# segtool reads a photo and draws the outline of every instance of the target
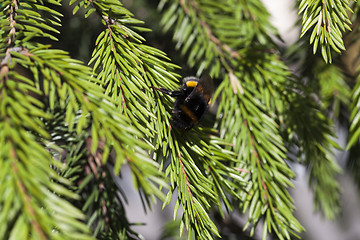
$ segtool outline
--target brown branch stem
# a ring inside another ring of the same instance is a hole
[[[8,44],[11,45],[14,43],[15,38],[16,28],[15,29],[16,22],[15,18],[17,14],[16,10],[18,9],[18,4],[17,0],[13,0],[12,3],[13,3],[10,7],[10,13],[9,17],[10,25],[10,29],[9,33]]]
[[[193,197],[189,186],[190,184],[188,180],[188,177],[185,171],[185,167],[181,159],[181,155],[179,154],[178,158],[181,168],[182,172],[185,177],[186,184],[187,190],[189,193],[191,198]]]

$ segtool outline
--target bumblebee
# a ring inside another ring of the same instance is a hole
[[[160,88],[150,87],[170,96],[176,98],[171,120],[171,126],[175,128],[187,130],[191,129],[195,125],[200,121],[204,114],[207,110],[210,103],[213,92],[213,82],[211,77],[207,74],[199,78],[191,76],[192,77],[186,77],[183,79],[183,83],[180,90],[174,91],[170,91],[164,88]]]

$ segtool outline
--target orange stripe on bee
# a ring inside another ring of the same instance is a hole
[[[198,83],[198,81],[188,81],[187,83],[186,81],[186,86],[189,87],[196,87]]]
[[[190,109],[184,105],[181,105],[180,108],[183,112],[191,118],[194,124],[196,124],[198,121],[198,119]]]

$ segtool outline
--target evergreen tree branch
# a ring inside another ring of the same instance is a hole
[[[341,167],[337,164],[331,149],[339,146],[333,140],[334,135],[331,126],[330,120],[323,115],[312,98],[307,96],[307,92],[301,94],[295,93],[289,98],[288,111],[287,117],[284,119],[286,124],[293,134],[288,137],[288,142],[297,146],[295,154],[298,158],[300,162],[304,162],[309,170],[309,184],[314,193],[314,199],[315,209],[321,209],[324,215],[333,220],[339,212],[340,187],[335,177],[341,172]]]
[[[253,2],[249,4],[237,1],[225,3],[220,6],[210,1],[182,1],[171,3],[162,20],[165,29],[174,26],[174,37],[183,53],[188,53],[189,65],[198,67],[200,73],[204,68],[218,77],[221,69],[225,69],[226,73],[214,96],[220,98],[218,113],[223,119],[219,124],[221,136],[233,143],[233,149],[245,163],[236,165],[237,168],[250,170],[251,174],[248,193],[239,192],[245,202],[243,206],[244,210],[249,209],[249,222],[253,223],[253,232],[263,215],[265,217],[264,238],[268,231],[274,230],[279,238],[290,238],[289,233],[295,234],[303,230],[301,226],[292,215],[294,207],[287,188],[292,185],[290,179],[295,176],[285,163],[286,156],[284,144],[279,134],[279,127],[272,119],[276,113],[283,110],[281,84],[285,82],[289,74],[283,64],[269,54],[269,49],[261,46],[264,41],[271,47],[275,46],[264,30],[269,23],[255,25],[251,21],[259,12],[264,9],[261,5]],[[254,29],[254,34],[249,36],[243,35],[241,30],[243,21]],[[239,8],[240,16],[234,16],[234,8]],[[218,51],[227,46],[231,47],[231,51]],[[211,32],[207,30],[207,26],[211,26]],[[201,24],[205,20],[207,24]]]
[[[116,183],[119,179],[113,174],[113,167],[105,166],[101,163],[102,153],[102,149],[99,148],[95,154],[86,154],[86,152],[77,152],[71,149],[67,156],[68,168],[63,170],[64,176],[71,179],[75,178],[76,183],[79,187],[75,190],[82,196],[82,200],[75,202],[86,214],[90,218],[88,223],[94,230],[94,234],[100,239],[141,239],[141,236],[133,231],[126,217],[124,203],[124,199],[126,202],[126,196],[120,192],[121,188]],[[81,140],[76,143],[80,146],[77,151],[84,148],[88,148],[89,153],[91,146],[91,139],[87,138],[85,142]],[[79,158],[76,160],[72,159],[75,157]]]
[[[351,93],[351,99],[352,101],[350,107],[351,113],[350,117],[349,140],[347,147],[347,149],[351,149],[359,142],[359,138],[360,134],[358,126],[359,126],[359,99],[360,95],[359,90],[360,85],[359,82],[360,77],[359,72],[359,61],[358,63],[359,55],[355,54],[353,58],[354,62],[349,63],[354,69],[355,85]],[[349,33],[347,41],[350,46],[355,46],[355,50],[358,43],[358,37],[360,29],[359,25],[360,21],[358,14],[360,10],[360,6],[359,2],[355,2],[352,6],[354,10],[354,14],[352,15],[352,19],[354,23],[353,28],[353,32]]]
[[[347,169],[352,175],[359,189],[360,187],[360,174],[357,170],[360,163],[358,156],[359,136],[359,132],[358,128],[359,124],[359,78],[360,80],[359,71],[359,46],[360,20],[359,16],[360,6],[360,2],[358,1],[356,2],[352,2],[352,8],[354,12],[352,15],[351,21],[353,22],[352,31],[347,34],[345,40],[349,52],[347,56],[345,64],[347,73],[351,74],[351,80],[350,84],[354,86],[351,92],[351,103],[349,104],[350,118],[349,134],[348,139],[347,147],[346,147],[349,152],[349,156],[347,160]]]
[[[218,145],[207,144],[201,143],[207,139],[206,134],[197,131],[202,140],[194,134],[185,139],[175,130],[169,128],[169,116],[166,109],[173,105],[173,100],[166,99],[160,100],[163,96],[159,97],[155,105],[153,101],[153,92],[148,90],[148,86],[159,86],[171,89],[175,87],[175,77],[171,71],[175,66],[163,60],[167,60],[165,54],[155,49],[142,44],[143,39],[135,30],[145,30],[136,26],[139,22],[131,17],[130,12],[118,10],[123,8],[118,2],[116,10],[113,3],[108,1],[92,1],[91,5],[104,21],[106,28],[98,37],[93,55],[94,70],[98,75],[96,82],[105,87],[108,95],[118,102],[119,109],[131,120],[133,124],[149,138],[148,143],[154,143],[157,150],[156,158],[164,164],[167,156],[171,156],[171,163],[165,172],[170,175],[171,189],[165,201],[164,206],[171,200],[172,193],[177,189],[179,193],[178,204],[174,211],[174,215],[182,204],[184,212],[181,231],[186,226],[191,235],[191,228],[195,230],[195,235],[201,239],[211,239],[213,234],[218,235],[216,227],[207,214],[213,202],[221,209],[221,199],[225,199],[227,207],[232,208],[223,190],[237,194],[233,189],[240,188],[228,178],[226,168],[231,174],[231,178],[240,181],[239,173],[226,167],[225,163],[217,161],[215,167],[209,159],[224,158],[230,162],[229,154],[220,153],[223,149]],[[211,169],[212,181],[204,177],[210,174],[205,172],[204,169]],[[144,163],[133,164],[129,162],[130,166],[133,171]],[[222,194],[222,198],[217,195],[217,190]],[[194,162],[198,158],[205,162]],[[158,135],[152,135],[155,130]],[[144,182],[138,182],[143,186]]]
[[[54,238],[83,239],[92,239],[89,230],[83,222],[84,216],[81,212],[59,196],[66,196],[73,199],[79,197],[53,181],[59,181],[69,186],[69,182],[59,177],[50,166],[56,164],[44,146],[38,143],[39,137],[45,139],[49,138],[49,133],[45,131],[42,119],[51,119],[51,115],[43,111],[44,105],[39,99],[41,92],[37,87],[31,75],[27,69],[20,65],[22,58],[28,58],[30,54],[28,50],[21,45],[23,36],[29,39],[41,32],[38,28],[32,27],[31,19],[22,18],[33,12],[26,2],[1,2],[1,12],[6,16],[1,23],[1,48],[0,93],[1,102],[0,119],[0,141],[3,146],[0,151],[1,165],[5,167],[2,173],[1,188],[2,197],[0,201],[2,222],[11,223],[2,225],[0,232],[1,238],[26,239],[30,236],[40,239]],[[33,2],[32,8],[41,8],[41,6]],[[42,8],[45,11],[49,8]],[[38,18],[42,20],[37,13]]]
[[[46,238],[58,235],[63,238],[75,239],[84,238],[91,238],[88,229],[83,222],[85,218],[83,214],[69,203],[64,197],[78,198],[78,195],[65,189],[70,188],[70,183],[62,178],[56,177],[57,173],[48,166],[59,164],[53,161],[46,148],[52,146],[44,142],[52,143],[50,137],[55,129],[45,130],[43,120],[53,119],[55,110],[64,109],[64,120],[68,132],[79,134],[89,130],[91,134],[91,141],[88,146],[88,156],[99,156],[97,149],[101,147],[101,158],[88,158],[94,174],[99,173],[103,175],[104,171],[96,171],[100,164],[104,168],[110,152],[113,148],[117,156],[113,164],[117,173],[124,162],[135,162],[139,170],[135,178],[143,186],[151,185],[147,179],[165,187],[162,174],[158,170],[158,165],[148,159],[148,155],[144,149],[149,149],[149,145],[142,141],[142,133],[130,126],[127,118],[115,110],[113,100],[105,95],[102,88],[95,84],[88,81],[92,73],[91,69],[84,66],[78,61],[69,58],[66,52],[49,48],[49,46],[37,43],[35,37],[42,37],[57,40],[50,32],[57,32],[51,25],[59,26],[60,22],[58,17],[62,15],[39,2],[34,3],[20,2],[21,9],[9,2],[5,2],[1,10],[9,16],[9,21],[2,21],[1,61],[1,96],[6,101],[1,101],[2,111],[0,117],[1,121],[11,121],[15,130],[9,137],[5,130],[1,129],[1,142],[7,142],[7,139],[16,137],[18,141],[14,147],[18,154],[22,147],[24,152],[19,160],[21,164],[30,162],[35,166],[41,163],[44,171],[40,174],[36,171],[31,170],[39,175],[27,175],[19,171],[19,179],[26,179],[30,183],[38,182],[41,184],[25,186],[33,191],[19,191],[35,199],[37,205],[31,205],[37,214],[36,220],[42,223],[30,225],[33,221],[27,221],[19,214],[19,225],[7,225],[1,230],[5,237],[16,233],[20,225],[22,234],[32,233],[31,226],[40,226]],[[94,230],[96,233],[107,234],[113,231],[121,238],[120,230],[117,225],[113,226],[111,219],[105,223],[112,226],[108,232],[102,221]],[[154,194],[162,198],[163,193],[155,187],[143,187],[144,191],[149,195]],[[107,209],[103,207],[107,199],[102,198],[98,209],[102,210],[102,217],[107,217]],[[18,133],[24,135],[29,134],[33,142],[18,139]],[[16,203],[17,197],[10,199],[7,205],[11,206],[11,199],[19,208],[27,203]],[[1,158],[1,162],[11,161],[10,157],[6,155]],[[110,196],[113,204],[115,210],[119,202]],[[64,188],[60,184],[52,183],[51,179],[65,183]],[[16,220],[18,210],[14,209],[14,224]],[[43,154],[39,160],[36,151]],[[49,4],[60,4],[49,0]],[[39,12],[47,14],[45,19]],[[2,157],[9,148],[5,148]],[[63,155],[60,151],[54,154]],[[91,173],[88,179],[94,178]],[[46,115],[43,109],[48,109]],[[40,186],[41,193],[37,190]],[[111,175],[106,173],[104,177]],[[64,196],[60,198],[56,194]],[[18,184],[20,190],[22,185]],[[101,190],[100,185],[96,187]],[[129,146],[138,146],[134,148]]]
[[[340,167],[334,158],[332,150],[339,147],[334,141],[335,136],[331,121],[328,116],[332,119],[342,119],[346,113],[344,107],[350,103],[351,91],[349,85],[349,81],[351,81],[351,76],[345,74],[342,64],[325,64],[320,54],[314,55],[311,48],[307,46],[306,42],[310,37],[310,33],[304,35],[302,39],[291,47],[288,55],[291,62],[298,64],[298,74],[301,78],[290,84],[290,89],[298,89],[298,92],[288,99],[289,103],[287,126],[293,131],[293,135],[288,138],[290,145],[295,143],[297,151],[295,154],[299,159],[309,169],[309,184],[314,193],[314,199],[315,209],[321,209],[323,214],[328,218],[334,219],[340,211],[339,205],[340,199],[340,187],[336,179],[341,171]]]
[[[177,189],[179,195],[174,210],[174,219],[176,216],[180,205],[184,211],[180,226],[180,234],[182,234],[185,226],[189,233],[188,237],[190,240],[192,234],[191,229],[195,230],[195,239],[213,239],[213,235],[220,236],[217,230],[209,215],[210,207],[214,204],[218,205],[218,209],[222,212],[221,205],[222,200],[228,209],[232,209],[228,194],[238,199],[241,197],[236,192],[243,188],[244,182],[238,171],[226,165],[234,165],[234,161],[237,161],[234,154],[223,149],[225,142],[215,137],[208,139],[204,133],[199,130],[188,132],[186,136],[182,136],[180,132],[173,130],[171,136],[172,136],[168,151],[170,151],[171,161],[165,172],[170,175],[171,188],[163,205],[165,207],[171,200],[173,192]]]
[[[350,137],[347,148],[349,149],[350,148],[354,146],[360,139],[360,132],[359,128],[360,124],[360,114],[359,107],[358,107],[360,103],[360,80],[359,82],[360,77],[358,75],[357,80],[357,82],[352,93],[352,103],[351,108],[352,112],[350,117],[351,123],[349,130]]]
[[[90,132],[84,132],[78,136],[75,131],[69,132],[65,122],[65,117],[61,110],[55,114],[55,121],[50,121],[46,122],[47,129],[52,131],[52,140],[60,149],[54,149],[54,155],[58,154],[62,162],[67,163],[58,168],[61,175],[72,182],[70,189],[75,192],[81,197],[75,200],[69,199],[73,204],[81,209],[86,214],[88,222],[87,223],[93,231],[93,235],[100,239],[141,239],[141,236],[131,229],[132,224],[127,220],[125,210],[124,204],[127,200],[117,183],[119,179],[114,173],[113,166],[114,158],[113,154],[109,155],[110,160],[108,164],[104,165],[103,160],[104,142],[100,141],[95,153],[91,153],[92,141]],[[79,122],[75,121],[75,126]]]
[[[153,86],[165,81],[174,82],[175,78],[171,70],[176,66],[162,59],[168,60],[165,54],[154,48],[145,45],[141,43],[144,39],[135,30],[145,30],[147,29],[135,26],[141,22],[131,17],[131,13],[127,9],[123,8],[121,2],[103,1],[91,1],[87,3],[80,1],[74,9],[75,13],[81,5],[88,9],[88,13],[95,12],[101,17],[106,28],[97,38],[96,44],[90,64],[94,62],[93,72],[98,74],[95,82],[105,88],[105,93],[112,98],[117,105],[121,113],[125,115],[131,122],[135,126],[146,136],[146,141],[149,145],[153,145],[154,132],[164,130],[158,128],[159,122],[154,126],[155,112],[152,104],[152,94],[148,86]],[[162,192],[152,185],[152,182],[160,184],[162,186],[166,186],[163,176],[153,168],[159,166],[155,163],[150,161],[143,155],[141,161],[127,161],[135,177],[135,185],[144,191],[145,202],[150,204],[149,197],[153,199],[152,194],[155,192],[158,197],[163,198]],[[157,138],[157,145],[164,144],[162,138]],[[115,172],[119,171],[121,165],[115,165]],[[142,146],[145,144],[132,144],[129,146]],[[123,157],[128,156],[128,153],[123,153],[119,156]],[[70,4],[76,3],[73,0]]]
[[[0,1],[0,36],[0,146],[0,182],[0,219],[7,223],[0,227],[0,238],[24,239],[28,238],[91,239],[90,227],[93,235],[100,239],[141,239],[140,235],[134,232],[125,214],[126,196],[117,184],[119,172],[124,164],[128,164],[136,187],[144,203],[150,207],[156,196],[164,201],[164,207],[171,201],[174,191],[178,192],[174,213],[175,218],[181,206],[183,211],[180,227],[180,234],[187,228],[189,240],[194,232],[196,239],[212,239],[220,236],[210,212],[214,210],[224,217],[223,206],[230,212],[239,204],[250,216],[245,228],[251,225],[252,235],[259,223],[264,219],[263,238],[274,231],[279,239],[289,239],[304,229],[293,216],[293,202],[288,192],[294,174],[287,164],[287,152],[296,147],[296,155],[310,169],[310,185],[314,190],[316,207],[320,207],[327,217],[334,218],[339,208],[339,186],[334,177],[340,172],[330,150],[337,145],[332,140],[331,121],[321,113],[326,109],[338,117],[340,106],[350,103],[350,91],[346,77],[338,66],[319,64],[310,68],[303,82],[314,79],[305,89],[298,84],[294,84],[287,68],[279,59],[277,47],[270,36],[278,34],[268,21],[268,13],[259,1],[232,0],[219,4],[214,0],[197,0],[161,1],[160,8],[165,9],[162,22],[166,30],[173,29],[177,46],[188,59],[189,65],[197,68],[197,74],[207,71],[220,82],[214,97],[218,104],[218,115],[215,125],[220,132],[197,126],[185,133],[170,127],[170,111],[175,100],[148,87],[177,88],[177,76],[174,72],[177,66],[171,63],[165,53],[144,44],[142,33],[148,31],[121,3],[111,0],[70,0],[76,14],[81,8],[86,19],[95,12],[105,27],[97,39],[91,60],[92,69],[69,57],[67,53],[38,42],[56,41],[61,14],[52,8],[60,4],[57,0],[37,1]],[[343,51],[342,32],[348,28],[350,21],[344,12],[349,5],[345,0],[336,4],[331,1],[314,2],[302,1],[299,8],[303,14],[303,34],[314,27],[310,40],[314,53],[320,43],[324,62],[332,62],[330,50]],[[357,89],[353,90],[352,122],[349,148],[358,142]],[[167,187],[165,176],[170,179],[170,190],[165,197],[161,189]],[[320,99],[313,100],[310,93],[318,86]]]
[[[252,97],[260,94],[247,86],[246,81],[242,83],[243,93],[239,92],[232,98],[230,102],[219,109],[219,113],[224,112],[224,120],[221,122],[220,129],[232,129],[227,131],[223,131],[225,138],[233,139],[235,151],[239,153],[239,159],[247,159],[244,164],[239,167],[249,169],[251,173],[249,192],[244,197],[243,209],[249,211],[249,223],[254,223],[251,234],[253,234],[255,227],[259,222],[262,215],[265,216],[264,229],[264,236],[266,236],[266,231],[270,231],[273,229],[280,238],[290,238],[289,233],[295,234],[303,229],[294,217],[289,217],[294,208],[293,203],[289,194],[287,188],[293,186],[289,179],[294,178],[294,174],[284,161],[286,158],[283,142],[279,134],[275,130],[279,131],[277,125],[270,117],[266,115],[266,109]],[[219,87],[222,92],[222,98],[220,102],[226,102],[229,95],[235,95],[230,83],[226,77]],[[237,122],[242,124],[234,124],[225,119],[231,119],[235,117]],[[262,118],[262,122],[258,121]]]
[[[330,116],[333,119],[340,117],[342,117],[341,108],[350,104],[351,90],[349,84],[351,80],[351,76],[347,75],[342,66],[338,64],[327,64],[323,62],[322,57],[318,54],[314,56],[309,46],[307,46],[306,42],[309,38],[309,34],[308,34],[288,49],[287,56],[291,64],[298,63],[297,75],[301,76],[300,83],[306,85],[305,89],[306,93],[311,91],[321,100],[323,112]],[[315,64],[309,64],[309,62],[313,62]]]
[[[3,63],[1,67],[0,92],[0,142],[3,146],[0,151],[0,163],[3,167],[1,175],[1,197],[0,202],[1,208],[0,219],[11,224],[3,224],[0,230],[1,238],[27,239],[29,235],[35,238],[44,239],[57,237],[61,238],[76,239],[80,238],[87,239],[92,239],[89,230],[83,222],[84,214],[59,196],[66,196],[75,200],[78,196],[55,182],[61,182],[68,186],[69,182],[65,179],[59,177],[50,166],[56,164],[44,146],[38,143],[38,137],[49,138],[49,134],[46,130],[41,118],[49,119],[51,115],[43,111],[44,105],[33,96],[39,93],[30,79],[14,71],[14,65],[10,66]],[[12,58],[7,61],[14,63],[16,59]]]
[[[342,34],[346,29],[351,31],[350,26],[351,22],[346,11],[353,12],[349,6],[349,0],[344,0],[335,2],[331,0],[314,1],[306,0],[301,0],[299,6],[299,14],[303,14],[302,19],[302,25],[301,38],[306,33],[312,29],[310,40],[310,44],[313,44],[313,53],[316,53],[318,46],[320,46],[323,59],[327,63],[332,63],[331,49],[338,53],[345,49],[344,43],[342,38]]]

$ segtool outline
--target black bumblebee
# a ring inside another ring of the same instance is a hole
[[[191,76],[192,77],[186,77],[183,79],[183,83],[179,91],[170,91],[166,89],[162,88],[158,88],[150,87],[176,98],[174,108],[172,114],[171,123],[172,127],[180,129],[188,130],[198,123],[206,111],[210,103],[213,92],[213,82],[211,77],[207,74],[199,78]]]

